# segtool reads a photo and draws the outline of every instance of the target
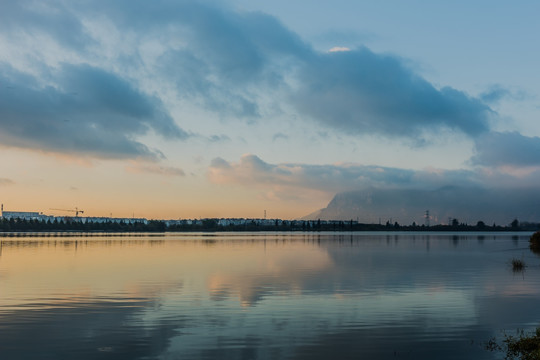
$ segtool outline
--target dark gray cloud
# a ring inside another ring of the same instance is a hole
[[[2,1],[2,10],[0,13],[0,30],[3,32],[8,32],[17,37],[24,35],[31,37],[47,36],[57,42],[64,46],[82,48],[94,43],[92,37],[86,32],[79,16],[74,12],[71,4],[58,1],[42,2],[38,2],[30,0],[23,0],[19,1]]]
[[[364,46],[348,51],[322,53],[317,51],[273,17],[262,13],[233,11],[226,6],[204,1],[137,0],[64,2],[55,0],[44,3],[23,0],[4,4],[0,17],[0,35],[7,39],[19,39],[23,50],[27,39],[46,38],[74,56],[63,58],[59,68],[28,48],[22,51],[34,67],[24,74],[7,65],[0,67],[0,144],[49,152],[74,153],[103,158],[161,158],[162,154],[139,140],[141,135],[153,132],[170,139],[186,139],[190,134],[177,127],[160,98],[146,94],[139,76],[150,77],[161,87],[174,89],[174,97],[226,117],[252,119],[265,117],[265,109],[281,107],[297,113],[305,121],[314,120],[326,128],[353,135],[378,135],[411,139],[417,144],[425,144],[429,135],[441,129],[450,129],[479,139],[476,144],[475,164],[498,165],[503,163],[534,164],[537,160],[537,138],[524,138],[518,145],[520,134],[504,135],[490,132],[489,119],[497,114],[487,105],[509,96],[515,98],[517,93],[497,85],[475,98],[451,87],[437,88],[406,65],[405,60],[393,55],[375,53]],[[106,51],[95,30],[102,22],[116,29],[120,41],[129,40],[132,48],[111,53]],[[146,61],[143,43],[160,44],[151,61]],[[347,184],[357,174],[353,172],[342,175]],[[277,133],[272,140],[284,139],[291,134]],[[501,148],[495,144],[502,136],[505,142]],[[81,64],[83,58],[93,65]],[[527,151],[519,154],[516,148]]]
[[[259,97],[261,91],[268,91],[283,86],[283,79],[287,74],[287,63],[301,53],[312,51],[298,36],[287,29],[274,17],[260,13],[241,13],[203,2],[185,1],[161,1],[150,3],[143,1],[122,1],[113,3],[103,2],[97,6],[91,4],[89,11],[108,15],[119,28],[140,34],[143,27],[147,33],[167,34],[182,39],[182,46],[166,49],[159,59],[158,71],[174,82],[179,96],[198,103],[205,108],[223,115],[253,119],[261,116]]]
[[[378,133],[385,135],[418,138],[424,130],[434,130],[440,128],[449,128],[473,136],[488,131],[489,126],[488,121],[492,110],[478,99],[473,98],[458,90],[448,87],[437,89],[427,81],[406,67],[398,57],[375,54],[365,47],[356,50],[318,54],[300,70],[300,86],[292,101],[301,111],[324,124],[349,132],[360,134]]]
[[[471,158],[471,162],[476,165],[491,166],[540,166],[540,137],[528,137],[515,132],[491,132],[478,137],[475,141],[475,155]]]
[[[380,134],[388,136],[421,139],[421,132],[447,128],[473,136],[487,132],[489,128],[488,120],[493,111],[482,101],[450,87],[438,89],[405,65],[403,60],[395,56],[377,54],[365,48],[335,53],[318,53],[272,16],[256,12],[237,12],[208,2],[159,0],[161,1],[87,1],[72,3],[53,1],[36,7],[30,2],[18,2],[5,7],[2,17],[8,20],[0,28],[11,33],[20,32],[45,34],[62,46],[84,55],[88,44],[98,41],[85,26],[84,19],[105,19],[115,26],[119,34],[128,34],[140,43],[145,39],[163,43],[165,48],[158,56],[154,67],[144,69],[163,81],[173,83],[179,96],[225,116],[256,118],[263,115],[261,97],[282,99],[303,117],[314,119],[325,126],[352,134]],[[144,66],[139,53],[130,59],[121,53],[116,60],[120,63],[126,62],[137,70]],[[169,39],[178,39],[178,43],[172,46]],[[92,51],[99,51],[99,46],[94,46]]]
[[[288,103],[303,116],[317,120],[323,125],[349,133],[362,134],[378,134],[419,139],[423,131],[448,128],[474,136],[489,130],[488,119],[494,112],[480,100],[469,96],[463,92],[449,87],[438,89],[404,65],[404,60],[394,56],[376,54],[365,48],[336,53],[319,53],[308,46],[275,19],[267,15],[256,13],[237,13],[193,3],[182,3],[183,15],[174,18],[189,29],[182,37],[188,43],[184,49],[167,53],[163,56],[179,69],[171,74],[177,77],[178,90],[186,96],[198,95],[206,107],[214,111],[226,111],[235,116],[257,117],[261,115],[258,98],[261,91],[275,91],[286,90]],[[285,78],[292,78],[297,85],[288,88]]]
[[[74,153],[101,158],[126,158],[141,157],[155,160],[163,156],[159,151],[151,149],[134,138],[151,130],[165,138],[176,139],[184,139],[189,135],[179,128],[167,112],[159,99],[142,93],[129,83],[112,73],[86,65],[72,65],[66,64],[52,74],[50,81],[44,85],[40,84],[37,79],[14,70],[7,66],[0,67],[0,140],[3,145],[38,150],[46,152]]]

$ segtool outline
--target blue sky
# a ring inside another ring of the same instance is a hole
[[[297,218],[326,205],[335,193],[373,186],[385,188],[432,188],[448,185],[537,189],[540,160],[540,95],[540,49],[535,38],[540,31],[536,18],[540,5],[531,1],[512,5],[502,1],[451,2],[301,1],[158,1],[48,1],[0,1],[0,158],[5,165],[0,176],[0,194],[9,209],[85,208],[89,215],[145,216],[165,218],[214,216],[225,217],[260,217],[266,209],[271,217]]]

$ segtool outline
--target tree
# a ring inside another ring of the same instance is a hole
[[[516,229],[519,228],[519,223],[518,219],[514,219],[511,223],[510,226],[511,224],[512,229]]]

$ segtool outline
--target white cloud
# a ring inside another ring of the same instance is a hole
[[[334,47],[328,50],[330,52],[344,52],[351,51],[351,49],[347,47],[341,47],[337,46],[335,47]]]

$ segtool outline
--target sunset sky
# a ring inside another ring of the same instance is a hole
[[[43,212],[48,214],[67,215],[49,209],[83,209],[86,216],[143,217],[151,218],[258,217],[298,218],[325,206],[336,193],[368,187],[428,189],[451,185],[539,190],[540,162],[540,22],[540,3],[536,1],[375,1],[339,0],[328,1],[288,0],[171,1],[163,0],[22,1],[0,0],[0,200],[6,210]]]

